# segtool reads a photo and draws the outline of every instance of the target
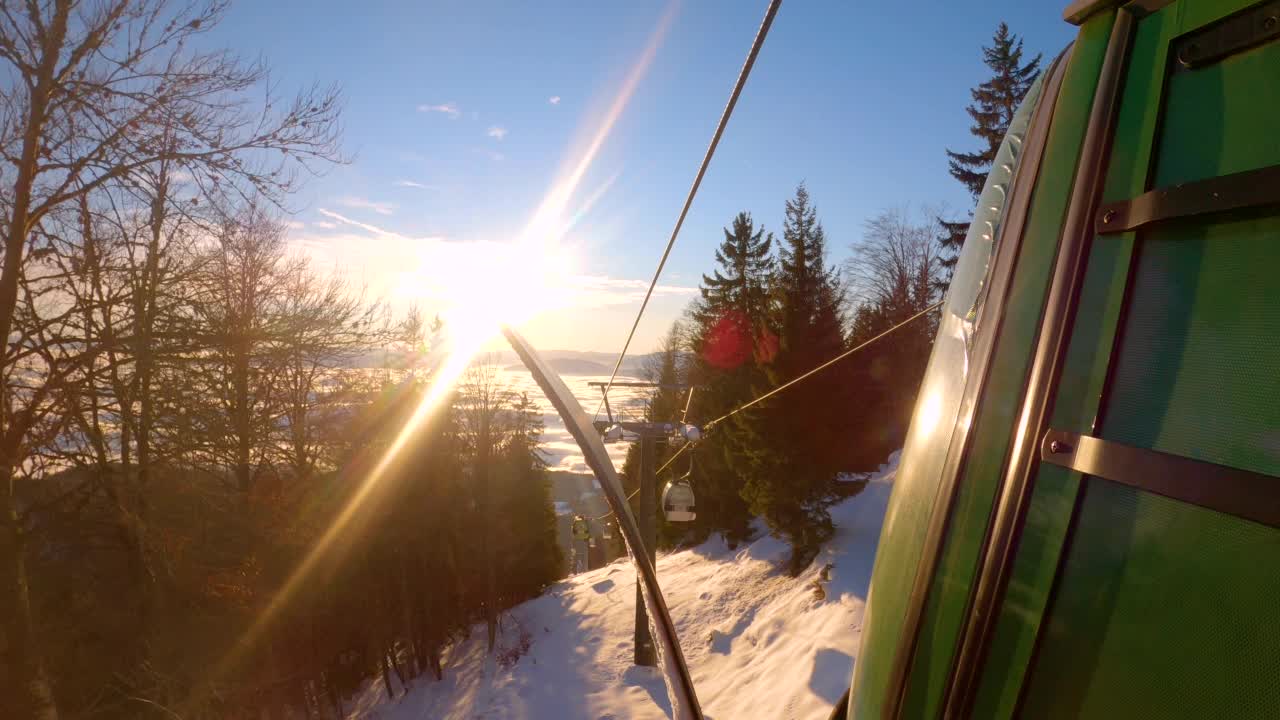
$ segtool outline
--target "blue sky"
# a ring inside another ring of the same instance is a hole
[[[300,246],[401,308],[415,298],[429,311],[458,288],[511,283],[510,272],[492,278],[483,268],[522,232],[550,189],[582,154],[630,76],[636,83],[566,206],[565,218],[586,207],[562,239],[575,299],[525,323],[525,332],[541,348],[618,351],[767,4],[764,0],[704,2],[428,2],[275,0],[236,3],[212,39],[267,60],[282,91],[316,82],[340,84],[345,97],[343,145],[354,160],[309,183],[296,200],[291,235]],[[979,51],[1001,19],[1025,39],[1027,51],[1055,55],[1075,34],[1061,19],[1062,2],[790,2],[784,3],[680,237],[633,349],[649,350],[691,298],[701,273],[709,271],[722,228],[742,209],[773,230],[780,230],[784,201],[802,179],[808,185],[828,234],[833,262],[843,259],[866,219],[885,208],[927,204],[967,211],[968,194],[948,176],[944,148],[972,148],[964,106],[971,86],[985,78]],[[647,46],[652,46],[652,60],[638,72]]]

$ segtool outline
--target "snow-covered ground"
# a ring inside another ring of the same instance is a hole
[[[847,686],[859,644],[862,616],[876,548],[896,466],[896,453],[862,492],[831,509],[837,532],[809,569],[792,579],[781,569],[787,554],[786,544],[767,536],[730,551],[719,537],[695,548],[659,556],[659,574],[706,716],[711,719],[774,718],[823,719]],[[348,717],[387,720],[441,719],[588,720],[670,717],[663,679],[654,670],[632,666],[635,576],[627,559],[554,585],[546,594],[516,608],[504,620],[500,646],[494,658],[485,653],[483,628],[450,650],[444,681],[421,677],[394,700],[387,700],[381,682],[371,683],[355,701]],[[831,565],[829,582],[818,582],[826,564]]]

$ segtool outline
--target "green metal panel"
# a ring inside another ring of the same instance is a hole
[[[986,671],[993,678],[1021,667],[1036,629],[1042,632],[1021,711],[1026,717],[1273,718],[1280,703],[1280,626],[1273,618],[1280,587],[1280,531],[1105,481],[1088,479],[1047,615],[1018,601],[1012,586]],[[1271,270],[1280,258],[1280,218],[1246,215],[1175,222],[1142,232],[1101,433],[1108,439],[1271,474],[1280,474],[1275,434],[1280,422],[1274,390],[1280,363],[1280,284]],[[1236,55],[1212,67],[1169,75],[1152,185],[1158,187],[1278,163],[1280,149],[1273,127],[1280,99],[1274,79],[1280,66],[1280,45],[1271,44]],[[1141,27],[1122,113],[1107,190],[1107,200],[1125,199],[1146,190],[1144,149],[1151,146],[1152,116],[1165,75],[1143,65],[1145,55],[1162,61],[1168,40],[1249,4],[1182,1],[1154,20],[1160,37],[1154,49],[1138,52],[1157,30],[1154,24]],[[1113,299],[1123,282],[1114,259],[1131,240],[1130,236],[1097,238],[1054,419],[1055,428],[1086,431],[1105,378],[1096,358],[1111,356],[1107,328],[1117,323]],[[1041,467],[1036,491],[1041,510],[1030,515],[1014,579],[1042,599],[1053,586],[1054,555],[1026,542],[1065,522],[1075,476],[1059,468]],[[1011,707],[1008,692],[979,696],[978,717],[1005,717]]]
[[[977,562],[1026,379],[1027,368],[1038,331],[1044,298],[1056,254],[1058,238],[1114,13],[1095,16],[1081,29],[1063,83],[1010,292],[1004,323],[995,350],[986,391],[977,413],[967,467],[963,473],[941,562],[932,585],[912,664],[902,716],[907,718],[934,717],[939,710]]]
[[[1280,707],[1280,624],[1274,621],[1280,590],[1280,531],[1111,483],[1089,481],[1067,561],[1026,697],[1023,716],[1038,718],[1194,718],[1198,720],[1273,718]]]
[[[1224,222],[1184,224],[1147,234],[1135,277],[1134,299],[1125,330],[1126,342],[1134,348],[1119,357],[1105,438],[1268,474],[1280,475],[1280,406],[1273,395],[1258,389],[1275,386],[1280,369],[1276,339],[1280,334],[1280,275],[1274,271],[1280,245],[1280,219],[1270,217]],[[1172,76],[1154,184],[1158,187],[1280,164],[1280,133],[1276,132],[1276,113],[1280,111],[1280,43],[1273,43],[1231,57],[1214,66]]]
[[[1012,718],[1047,601],[1079,487],[1079,475],[1056,466],[1042,465],[1038,470],[1026,520],[1005,599],[1000,611],[974,707],[976,718]],[[1107,370],[1111,343],[1124,294],[1134,236],[1130,233],[1095,244],[1089,259],[1076,320],[1051,418],[1054,427],[1090,433]],[[1135,35],[1123,100],[1118,111],[1116,137],[1134,140],[1115,143],[1104,190],[1104,201],[1125,199],[1143,192],[1160,111],[1160,95],[1167,55],[1166,46],[1176,33],[1175,8],[1168,8],[1140,21]]]
[[[1280,218],[1273,217],[1221,223],[1185,225],[1143,240],[1103,435],[1104,439],[1272,475],[1280,476],[1280,402],[1276,391],[1280,377]]]
[[[1274,42],[1225,59],[1217,64],[1194,71],[1174,74],[1170,79],[1158,162],[1153,186],[1160,187],[1259,168],[1280,162],[1280,140],[1276,112],[1280,110],[1280,42]]]

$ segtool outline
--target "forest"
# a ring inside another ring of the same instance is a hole
[[[454,388],[433,387],[432,350],[445,327],[418,309],[398,313],[344,278],[322,270],[289,243],[289,202],[308,178],[349,160],[341,144],[342,92],[324,84],[282,93],[264,64],[215,47],[209,35],[226,13],[224,0],[188,4],[155,0],[47,1],[0,11],[0,61],[7,69],[0,128],[4,261],[0,271],[0,332],[8,338],[0,368],[0,660],[0,715],[23,718],[341,717],[345,698],[371,677],[395,695],[392,680],[446,674],[442,653],[457,637],[480,630],[493,652],[504,609],[537,595],[566,572],[539,441],[541,421],[530,400],[501,385],[496,369],[477,362]],[[807,186],[785,201],[780,237],[743,212],[730,219],[698,298],[670,332],[650,376],[697,385],[688,417],[709,420],[920,313],[941,298],[968,221],[893,208],[869,220],[842,267],[829,264],[830,244]],[[825,509],[849,487],[836,474],[872,468],[902,442],[936,322],[927,317],[803,385],[735,416],[694,451],[699,509],[693,528],[661,527],[664,545],[720,532],[733,542],[748,538],[756,515],[793,546],[792,571],[803,568],[833,528]],[[975,153],[950,153],[953,173],[976,197],[1004,127],[1039,63],[1022,61],[1021,42],[1002,25],[985,56],[994,79],[974,89]],[[659,390],[647,405],[650,419],[675,419],[685,412],[685,397]],[[429,422],[417,422],[415,411],[434,390],[445,397]]]

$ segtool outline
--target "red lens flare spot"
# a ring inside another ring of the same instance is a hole
[[[778,353],[779,345],[778,337],[768,329],[754,330],[745,314],[737,311],[728,311],[713,324],[708,333],[702,352],[704,360],[713,367],[724,370],[735,369],[753,359],[758,364],[772,363]]]

